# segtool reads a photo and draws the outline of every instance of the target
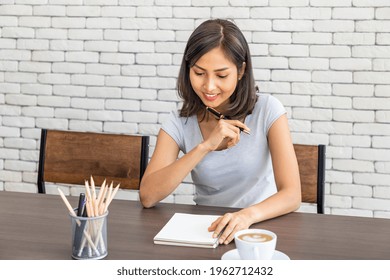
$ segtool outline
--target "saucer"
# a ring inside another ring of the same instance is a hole
[[[221,259],[224,260],[240,260],[240,257],[237,249],[234,249],[227,252],[223,255]],[[275,250],[272,260],[290,260],[290,258],[285,254],[284,253],[277,250]]]

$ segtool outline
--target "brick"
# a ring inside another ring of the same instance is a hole
[[[31,59],[31,55],[29,51],[25,50],[0,50],[0,59],[15,60],[19,60],[17,61],[24,60],[29,60]]]
[[[252,41],[256,43],[260,43],[279,44],[288,44],[292,42],[292,37],[291,33],[285,32],[253,32]]]
[[[84,44],[84,49],[87,51],[106,52],[117,52],[118,50],[118,42],[114,41],[86,41]]]
[[[172,55],[170,54],[161,53],[157,54],[145,54],[141,53],[136,55],[136,63],[139,64],[145,64],[158,65],[171,64],[172,60]]]
[[[132,134],[136,134],[138,130],[138,128],[137,124],[128,123],[114,122],[109,122],[105,121],[104,124],[103,130],[106,132],[115,133],[121,133]]]
[[[339,122],[331,121],[333,122],[321,121],[313,121],[312,124],[312,131],[318,133],[328,133],[329,135],[340,134],[352,134],[352,130],[353,126],[352,123]]]
[[[6,160],[4,164],[4,166],[6,170],[17,171],[27,171],[32,172],[36,171],[36,164],[35,162],[31,162],[16,160]]]
[[[330,69],[337,70],[371,70],[372,68],[372,63],[370,59],[366,59],[346,58],[334,58],[330,59]]]
[[[171,77],[176,78],[179,72],[180,67],[179,66],[161,65],[159,66],[157,66],[157,72],[158,76],[163,77]]]
[[[291,130],[295,132],[311,132],[311,122],[309,121],[300,120],[296,119],[290,119],[288,123]]]
[[[378,186],[379,187],[374,187],[374,193],[373,197],[376,198],[384,198],[389,199],[390,197],[390,188],[389,190],[388,186],[384,187]]]
[[[373,61],[373,65],[372,69],[375,71],[389,71],[390,69],[390,59],[374,59]]]
[[[298,119],[313,120],[313,121],[317,120],[324,121],[328,121],[332,120],[332,110],[328,109],[308,108],[303,108],[295,107],[294,109],[293,107],[292,115],[294,119]]]
[[[27,73],[22,72],[16,73],[10,72],[6,72],[4,75],[4,81],[7,82],[12,82],[19,83],[17,82],[24,83],[33,83],[37,81],[37,74],[35,73]]]
[[[122,113],[118,111],[111,111],[103,110],[105,111],[97,110],[92,110],[88,112],[88,118],[89,120],[102,121],[122,121]]]
[[[24,116],[3,116],[2,120],[2,124],[6,126],[13,127],[34,127],[35,125],[34,119],[30,117]]]
[[[328,195],[326,200],[326,204],[328,207],[345,208],[351,208],[352,202],[352,198],[350,197],[344,196]]]
[[[390,57],[390,46],[355,46],[353,47],[352,48],[352,56],[355,57],[360,57],[379,58],[386,58]]]
[[[333,91],[332,91],[334,95],[343,96],[349,96],[353,97],[360,96],[365,96],[370,97],[368,96],[373,96],[374,92],[374,86],[372,85],[351,84],[333,84]]]
[[[46,73],[44,72],[49,73],[51,72],[51,63],[31,62],[24,61],[19,63],[19,71],[25,72]]]
[[[276,31],[292,31],[296,32],[303,31],[313,31],[313,22],[309,20],[274,20],[273,23],[273,30]]]
[[[37,61],[58,62],[61,62],[65,60],[64,52],[60,51],[33,51],[32,54],[32,60]]]
[[[193,30],[194,28],[194,20],[192,19],[179,19],[171,18],[169,19],[165,18],[161,18],[163,19],[158,19],[158,28],[164,30],[164,29],[171,30]]]
[[[47,28],[51,26],[51,18],[49,17],[30,16],[21,16],[23,17],[19,17],[19,23],[18,25],[22,27],[40,27],[44,28],[45,27]]]
[[[309,107],[310,105],[310,96],[300,96],[286,95],[277,94],[273,95],[275,97],[286,106],[298,106]]]
[[[350,135],[331,135],[330,138],[330,144],[333,146],[338,146],[359,147],[370,147],[371,145],[371,137],[369,136],[364,136],[358,135],[360,136]]]
[[[65,16],[66,14],[66,6],[52,5],[37,5],[33,6],[33,14],[39,16]]]
[[[1,5],[0,8],[0,15],[15,15],[19,16],[28,15],[32,15],[32,6],[26,5],[17,5],[13,4],[15,5]]]
[[[309,50],[308,46],[298,45],[273,45],[269,47],[269,51],[272,56],[295,57],[307,57],[309,54]]]
[[[119,65],[101,64],[87,64],[86,67],[86,71],[84,71],[88,74],[107,75],[120,75],[121,69]]]
[[[139,124],[138,132],[141,134],[146,135],[157,135],[160,129],[160,125],[152,124]]]
[[[390,162],[375,162],[375,170],[379,173],[384,173],[389,174],[390,172]]]
[[[390,135],[390,131],[387,124],[373,123],[356,123],[354,126],[354,134],[360,135],[358,134],[367,135]]]
[[[374,172],[374,166],[373,162],[369,161],[350,160],[340,159],[334,159],[332,163],[332,166],[334,170],[348,171],[355,172]]]
[[[316,70],[318,71],[313,71],[312,76],[312,81],[315,82],[321,82],[340,83],[352,83],[353,79],[352,78],[352,72],[342,71],[324,71]]]
[[[81,62],[90,63],[95,63],[99,62],[99,54],[96,52],[76,51],[72,52],[66,52],[65,61],[72,62],[78,62],[83,63]],[[100,61],[103,62],[105,61]]]
[[[19,106],[1,105],[0,106],[0,115],[3,116],[17,116],[21,114],[21,107]]]
[[[105,30],[104,33],[104,38],[105,40],[120,41],[134,41],[138,40],[138,32],[134,30],[123,30],[111,29],[109,30]],[[131,42],[134,43],[136,42]]]
[[[151,124],[157,123],[157,114],[152,112],[124,112],[123,115],[123,121],[127,122],[140,123],[153,123]]]
[[[307,82],[311,81],[311,76],[309,71],[297,70],[273,70],[272,73],[272,80],[275,81],[294,81]]]
[[[9,26],[17,26],[18,18],[19,17],[13,16],[5,16],[0,14],[0,26],[4,27]]]
[[[177,90],[160,90],[158,93],[158,100],[168,101],[172,101],[177,102],[179,101],[179,99],[178,95]]]
[[[387,98],[363,98],[357,97],[353,99],[353,107],[358,109],[362,109],[369,110],[367,109],[380,110],[386,110],[390,109],[390,105]]]
[[[304,6],[308,6],[309,4],[309,0],[269,0],[269,5],[272,6],[284,6],[291,7]]]
[[[107,76],[105,80],[105,85],[107,86],[111,86],[130,87],[138,87],[139,85],[139,78],[137,77],[133,77],[115,76]]]
[[[62,108],[56,108],[55,111],[54,115],[56,118],[69,119],[75,119],[86,120],[87,118],[87,111],[80,109]]]
[[[70,84],[70,75],[66,74],[39,74],[38,77],[38,82],[44,84]]]
[[[4,170],[0,170],[0,180],[6,182],[5,186],[6,184],[7,186],[8,182],[21,182],[21,172],[11,171]]]
[[[53,17],[51,23],[52,27],[57,28],[85,28],[86,26],[86,19],[81,17],[67,18],[69,17]]]
[[[136,8],[136,16],[142,18],[142,17],[159,18],[172,18],[172,13],[173,15],[172,9],[171,7],[157,6],[140,6]]]
[[[70,40],[52,40],[50,43],[50,49],[56,51],[56,50],[73,51],[81,51],[84,49],[84,45],[82,41]]]
[[[292,35],[292,42],[296,44],[307,44],[311,45],[315,44],[322,45],[331,44],[332,42],[332,33],[318,32],[294,32]]]
[[[372,139],[372,146],[375,148],[390,148],[390,136],[373,136]]]
[[[0,71],[9,71],[16,72],[18,68],[18,62],[16,61],[7,61],[3,60],[1,61],[0,62]],[[1,54],[1,50],[0,52]]]
[[[375,96],[384,97],[389,97],[390,95],[390,86],[386,85],[376,85],[375,90]]]
[[[99,110],[104,109],[104,101],[103,99],[99,99],[81,98],[72,98],[71,101],[71,106],[69,106],[73,108],[90,109],[97,109]]]
[[[156,101],[142,101],[141,104],[141,110],[143,111],[150,112],[170,112],[175,109],[176,109],[176,105],[174,102]]]
[[[66,15],[72,17],[92,17],[101,16],[101,7],[97,6],[66,6]]]
[[[91,121],[77,120],[70,120],[69,123],[69,128],[70,130],[85,131],[97,132],[101,132],[102,130],[103,125],[102,122]]]
[[[351,51],[350,47],[344,46],[320,46],[312,45],[314,46],[310,46],[310,56],[313,57],[351,57]]]
[[[121,28],[124,29],[142,30],[153,29],[157,29],[157,19],[153,18],[124,18],[122,19],[121,20]]]
[[[34,106],[30,106],[26,107],[23,107],[22,109],[22,113],[24,116],[35,117],[40,117],[47,118],[54,117],[54,109],[50,107]]]
[[[354,32],[355,30],[355,24],[353,20],[316,20],[318,21],[314,21],[313,27],[314,31],[319,32]]]
[[[390,122],[390,111],[377,111],[376,114],[376,118],[377,122],[384,123],[385,123],[389,124]]]
[[[77,63],[61,62],[57,62],[52,64],[52,72],[56,73],[73,73],[71,74],[80,73],[85,73],[85,64],[81,63]]]
[[[0,136],[3,137],[20,137],[20,129],[16,127],[8,127],[1,125],[0,128]],[[2,157],[3,159],[3,156]]]
[[[67,39],[67,30],[63,29],[45,28],[35,29],[35,38],[40,39]]]
[[[354,111],[348,110],[335,110],[337,109],[333,110],[333,119],[337,121],[359,122],[374,122],[375,120],[375,113],[372,111],[352,110]]]
[[[351,109],[352,107],[352,101],[350,98],[346,97],[326,96],[313,96],[312,101],[312,107],[328,108],[347,109]]]
[[[332,18],[337,19],[342,19],[361,20],[365,20],[374,19],[375,8],[363,8],[349,7],[347,8],[333,8],[332,14]]]
[[[344,6],[351,6],[352,2],[352,0],[311,0],[310,3],[310,5],[315,6],[325,7],[329,6],[333,7]]]
[[[333,38],[334,44],[339,45],[374,45],[375,43],[375,34],[373,33],[363,33],[365,32],[353,33],[344,32],[340,33],[334,33]]]
[[[119,18],[126,17],[135,17],[136,13],[136,9],[135,7],[131,7],[117,6],[118,7],[111,6],[101,7],[101,16],[106,17],[121,17]]]
[[[4,141],[4,147],[7,148],[13,148],[22,149],[35,150],[37,147],[37,141],[32,139],[14,138],[5,138]]]
[[[145,100],[155,100],[157,97],[157,90],[155,89],[150,89],[134,88],[128,89],[130,88],[123,88],[122,93],[122,97],[126,99]]]
[[[109,99],[105,101],[105,109],[115,110],[132,111],[139,111],[140,109],[140,101],[131,100]]]
[[[327,169],[326,176],[326,182],[333,183],[341,183],[350,184],[353,182],[353,178],[351,172],[329,170],[328,170]]]
[[[354,6],[366,6],[375,7],[388,6],[389,4],[387,0],[354,0],[353,2]]]
[[[54,107],[69,107],[70,103],[70,99],[69,97],[51,96],[38,96],[38,100],[37,104],[41,106]]]
[[[331,8],[321,8],[307,7],[301,8],[293,7],[295,8],[291,8],[291,18],[294,19],[309,19],[313,20],[324,19],[330,19],[331,17],[332,12]]]
[[[172,78],[149,77],[141,77],[140,82],[140,87],[143,88],[162,89],[172,89],[176,88],[176,79]]]
[[[311,82],[309,83],[293,82],[292,85],[291,92],[294,94],[298,94],[319,95],[331,95],[332,91],[331,85],[323,83],[315,83]]]
[[[50,85],[45,85],[37,84],[33,83],[35,84],[22,84],[20,87],[20,92],[25,94],[40,95],[51,95],[52,93],[52,86]]]
[[[390,19],[390,7],[385,7],[387,8],[377,8],[375,14],[376,19],[388,19],[386,20]]]
[[[155,44],[152,42],[119,42],[119,51],[121,52],[140,53],[146,52],[147,53],[151,53],[155,52]],[[156,46],[158,43],[157,41]]]
[[[384,210],[388,211],[390,210],[390,206],[388,202],[389,201],[385,199],[367,198],[354,198],[353,203],[353,207],[356,208],[366,209],[373,210]]]
[[[356,21],[355,26],[355,32],[390,32],[390,26],[386,20],[364,20],[362,21]]]
[[[290,58],[289,61],[289,65],[291,69],[310,70],[325,70],[329,69],[329,59],[321,58]]]
[[[100,28],[107,29],[119,29],[120,27],[120,19],[118,18],[96,17],[98,18],[87,18],[85,27],[88,29],[102,29]]]
[[[100,63],[120,64],[126,64],[124,65],[134,64],[135,60],[135,56],[133,54],[115,53],[101,53],[100,56]],[[97,62],[99,61],[95,61],[93,62]]]
[[[45,50],[49,49],[49,41],[44,39],[19,39],[17,42],[17,49],[39,50]]]
[[[289,8],[285,7],[262,7],[260,8],[254,8],[250,9],[250,16],[251,18],[270,19],[287,19],[290,17],[290,13]]]
[[[36,126],[39,128],[51,129],[62,130],[67,130],[68,128],[68,120],[64,119],[43,118],[42,118],[37,118],[36,121]]]
[[[95,29],[69,29],[68,32],[69,39],[76,40],[102,40],[103,38],[103,30]]]
[[[77,85],[90,85],[88,86],[104,85],[104,76],[99,75],[85,74],[75,74],[71,76],[71,83]]]
[[[288,59],[284,57],[253,57],[252,60],[253,67],[257,68],[261,68],[270,69],[268,68],[277,69],[288,69]]]
[[[65,85],[54,85],[53,88],[53,95],[67,96],[76,97],[74,96],[83,97],[86,95],[86,88],[85,86]]]
[[[372,197],[373,191],[372,187],[364,185],[350,184],[341,184],[333,183],[331,187],[331,193],[337,195],[359,197]]]
[[[175,32],[171,30],[140,30],[139,33],[139,39],[142,41],[174,41],[175,36]]]
[[[373,211],[369,210],[353,209],[346,209],[332,208],[331,213],[332,214],[336,215],[349,216],[369,217],[372,218],[373,216]]]
[[[207,19],[211,17],[211,9],[207,7],[173,7],[173,17],[176,18],[203,18]]]
[[[370,148],[354,148],[353,151],[353,158],[362,160],[381,161],[387,161],[390,157],[390,150],[384,149],[374,148],[376,149]]]

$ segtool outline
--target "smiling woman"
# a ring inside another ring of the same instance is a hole
[[[226,244],[232,241],[235,233],[255,223],[296,210],[300,204],[300,182],[297,162],[291,139],[284,107],[278,100],[269,95],[258,94],[253,75],[251,59],[248,45],[242,33],[234,23],[227,20],[216,19],[206,21],[197,27],[187,42],[178,79],[178,92],[183,101],[183,105],[180,111],[172,113],[166,122],[164,122],[158,136],[155,150],[142,179],[140,190],[140,200],[145,207],[152,207],[173,192],[182,181],[190,172],[196,188],[194,201],[199,205],[225,206],[243,208],[239,211],[225,214],[212,223],[209,228],[215,237],[219,236],[219,242]],[[185,154],[178,159],[180,150]],[[240,133],[246,130],[247,134]]]

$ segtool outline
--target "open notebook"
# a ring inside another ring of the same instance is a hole
[[[216,248],[218,245],[218,238],[213,238],[212,236],[213,232],[208,232],[208,226],[220,216],[212,215],[201,215],[193,214],[175,213],[167,223],[154,238],[154,243],[158,244],[180,246],[200,247],[209,248]]]

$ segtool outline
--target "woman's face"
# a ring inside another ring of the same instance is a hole
[[[190,78],[191,86],[202,101],[206,106],[214,108],[223,112],[226,107],[229,103],[229,98],[233,93],[237,85],[238,80],[243,74],[245,64],[244,64],[239,74],[236,65],[225,56],[221,48],[215,48],[202,56],[190,69]]]

